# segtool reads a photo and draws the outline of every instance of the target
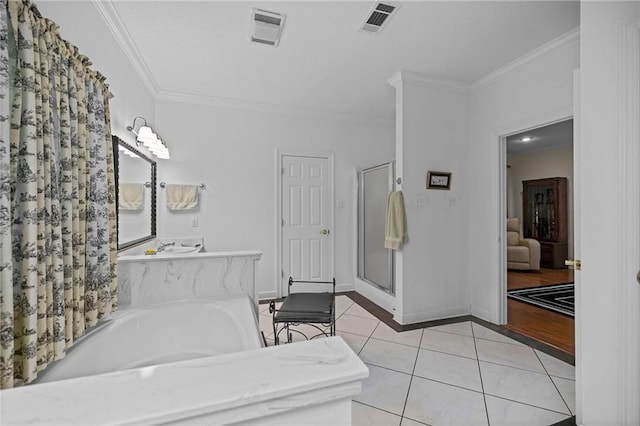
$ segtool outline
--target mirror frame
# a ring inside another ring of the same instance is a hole
[[[114,165],[116,204],[117,230],[117,238],[118,242],[117,247],[118,252],[125,250],[156,238],[156,213],[157,163],[139,150],[121,139],[118,136],[112,135],[112,145],[114,160]],[[121,243],[119,233],[119,169],[119,160],[120,156],[118,146],[121,146],[137,155],[142,159],[148,162],[151,167],[151,219],[150,235]]]

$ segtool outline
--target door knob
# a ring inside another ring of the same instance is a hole
[[[565,260],[565,265],[575,270],[581,270],[581,261],[579,260]]]
[[[327,229],[323,229],[323,230],[319,232],[323,235],[327,235],[329,234],[329,230]]]

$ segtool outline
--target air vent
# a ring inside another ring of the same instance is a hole
[[[274,46],[278,45],[282,32],[283,27],[285,20],[285,15],[277,13],[266,11],[259,9],[252,9],[251,20],[251,32],[250,39],[252,42]]]
[[[397,3],[385,3],[377,2],[368,15],[364,23],[359,30],[376,34],[380,33],[387,24],[392,16],[401,5]]]

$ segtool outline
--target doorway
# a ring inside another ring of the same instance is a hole
[[[286,295],[289,276],[297,280],[311,281],[330,281],[333,277],[334,230],[333,225],[333,158],[331,154],[321,155],[304,155],[284,153],[278,153],[278,189],[279,194],[278,213],[279,277],[278,296]]]
[[[568,354],[575,355],[575,344],[574,295],[573,291],[574,277],[573,271],[564,265],[564,259],[573,259],[573,119],[568,119],[515,133],[504,137],[506,167],[504,176],[505,192],[505,210],[509,231],[504,239],[505,273],[506,323],[505,327],[563,351]],[[525,241],[536,240],[531,245]]]
[[[384,164],[363,169],[358,174],[358,278],[368,284],[390,295],[395,294],[394,283],[394,263],[392,250],[384,247],[387,197],[394,190],[395,170],[394,161]]]

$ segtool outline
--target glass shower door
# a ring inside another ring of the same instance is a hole
[[[393,191],[394,183],[394,163],[388,163],[365,169],[359,173],[358,234],[358,275],[360,279],[374,285],[384,291],[393,295],[394,291],[393,280],[393,261],[392,250],[384,248],[386,209],[386,205],[388,194]]]

